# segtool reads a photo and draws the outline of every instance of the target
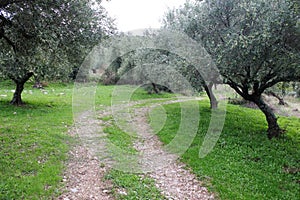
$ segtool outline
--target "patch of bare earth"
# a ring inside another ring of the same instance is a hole
[[[104,124],[89,112],[84,112],[78,119],[76,129],[71,129],[70,134],[77,138],[80,142],[70,151],[70,158],[67,164],[64,176],[65,188],[65,192],[57,199],[62,200],[88,200],[92,199],[107,200],[113,199],[111,192],[113,185],[108,181],[104,180],[105,175],[112,165],[111,161],[105,158],[109,157],[105,145],[105,139],[106,137],[101,128]],[[167,199],[174,200],[201,200],[214,199],[214,195],[208,191],[192,172],[187,169],[186,165],[178,161],[178,156],[167,152],[163,149],[163,145],[158,138],[153,132],[147,121],[147,113],[156,105],[161,105],[157,103],[151,106],[139,108],[131,108],[134,112],[133,119],[129,122],[134,124],[138,137],[133,146],[140,152],[140,164],[142,169],[145,173],[140,176],[145,176],[153,178],[157,187]],[[113,114],[109,108],[98,114],[99,118]],[[137,103],[119,106],[119,111],[138,104]],[[190,100],[191,99],[183,99],[181,100],[174,100],[162,103],[161,104],[173,103]],[[139,103],[145,103],[144,100]]]
[[[108,181],[104,181],[104,176],[107,172],[109,167],[104,164],[101,164],[98,158],[97,152],[105,152],[104,149],[105,146],[101,143],[101,130],[99,130],[99,122],[92,116],[91,116],[90,112],[87,112],[78,117],[79,123],[76,123],[77,126],[70,130],[70,134],[74,137],[79,141],[72,149],[69,153],[69,158],[64,175],[65,191],[58,199],[61,200],[109,200],[113,199],[110,193],[112,188],[112,184]]]
[[[296,98],[290,97],[284,98],[284,101],[287,103],[284,105],[279,105],[277,99],[271,96],[266,96],[264,97],[268,103],[274,111],[276,113],[283,116],[292,117],[292,116],[300,118],[300,102],[298,102]]]
[[[153,132],[147,121],[147,114],[151,108],[147,107],[143,107],[145,108],[135,109],[135,116],[132,122],[136,124],[135,128],[137,131],[139,138],[139,140],[135,142],[135,148],[141,152],[141,161],[140,162],[145,172],[148,172],[147,175],[154,179],[157,187],[161,190],[164,196],[171,200],[201,200],[214,199],[214,195],[207,190],[203,185],[191,171],[187,169],[186,165],[178,161],[178,156],[169,153],[162,149],[163,145],[158,138]],[[173,101],[169,103],[175,103]]]

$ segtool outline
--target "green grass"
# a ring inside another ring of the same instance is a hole
[[[120,129],[115,123],[112,116],[108,116],[100,119],[107,122],[110,121],[110,125],[104,128],[104,132],[107,133],[107,137],[112,145],[108,145],[109,150],[113,159],[118,162],[114,169],[107,174],[106,179],[111,180],[114,186],[113,193],[116,199],[130,199],[161,200],[166,198],[162,196],[160,191],[156,188],[153,179],[146,176],[141,176],[135,173],[123,172],[123,171],[129,171],[133,170],[135,171],[140,170],[138,165],[137,154],[137,150],[133,148],[133,143],[137,138],[134,132],[127,133]],[[116,86],[100,86],[97,91],[96,108],[101,108],[101,105],[107,106],[111,105],[111,101],[112,93]],[[172,97],[175,95],[166,93],[158,94],[149,94],[141,88],[139,88],[130,96],[130,101],[148,100],[150,101],[142,105],[147,105],[154,99],[159,98],[167,98]],[[133,87],[129,86],[117,86],[124,91],[131,91]],[[126,194],[122,194],[118,191],[121,189],[121,191],[126,191]],[[122,171],[116,169],[122,169]]]
[[[132,135],[134,134],[130,134],[126,133],[123,131],[113,123],[113,125],[106,127],[105,127],[103,131],[106,133],[107,133],[107,137],[110,141],[111,143],[129,153],[136,153],[136,150],[132,147],[133,145],[133,141],[137,138]]]
[[[124,132],[112,122],[112,124],[104,128],[104,132],[107,133],[107,137],[111,143],[115,147],[108,145],[109,150],[113,159],[118,162],[115,167],[106,175],[106,180],[111,180],[114,186],[113,193],[116,199],[127,200],[135,199],[137,200],[141,199],[150,200],[160,200],[165,199],[160,192],[155,186],[154,180],[146,176],[139,176],[139,174],[127,172],[133,170],[139,170],[137,155],[137,150],[133,148],[133,141],[137,138],[129,134]],[[119,193],[119,190],[126,191],[126,194]],[[110,119],[108,116],[105,120]],[[116,169],[121,169],[121,171]]]
[[[182,157],[182,161],[187,163],[198,177],[205,182],[207,187],[212,191],[216,192],[221,199],[300,199],[299,184],[300,177],[299,172],[294,172],[300,169],[300,118],[279,117],[279,122],[282,127],[287,129],[286,136],[275,140],[268,140],[266,134],[266,125],[264,117],[260,111],[232,105],[228,105],[225,127],[221,136],[215,148],[208,156],[203,159],[198,158],[199,149],[207,129],[210,118],[210,111],[208,102],[204,101],[200,103],[201,119],[198,134],[190,148]],[[55,198],[62,191],[61,176],[64,168],[63,164],[71,139],[65,133],[72,123],[72,100],[73,84],[51,84],[43,91],[31,88],[31,84],[27,84],[23,96],[26,106],[16,107],[9,105],[14,87],[10,82],[0,82],[0,116],[1,120],[0,131],[0,199],[48,199]],[[107,174],[106,178],[112,181],[115,187],[113,193],[117,199],[164,199],[154,184],[153,180],[145,176],[113,170]],[[166,111],[166,124],[158,134],[163,143],[168,143],[174,138],[178,128],[181,116],[179,104],[162,106]],[[133,147],[134,134],[125,133],[113,123],[103,130],[108,134],[108,140],[128,154],[137,153]],[[111,96],[114,86],[98,86],[95,101],[97,110],[110,105],[111,101]],[[131,101],[148,100],[141,105],[147,105],[157,98],[173,98],[174,94],[166,94],[152,95],[141,89],[137,89],[130,97]],[[164,111],[162,107],[151,112],[149,116],[156,120],[156,110],[160,116]],[[156,131],[160,130],[160,121],[151,120]],[[126,190],[127,195],[119,194],[118,189]],[[107,122],[111,121],[113,117],[109,116],[102,119]],[[130,86],[120,86],[126,89],[130,89]]]
[[[120,171],[114,170],[113,170],[109,172],[109,173],[106,177],[107,180],[111,180],[115,187],[113,191],[114,196],[118,199],[123,200],[162,200],[166,199],[166,198],[162,196],[159,190],[155,187],[155,183],[152,179],[135,174],[125,173]],[[123,194],[118,191],[118,189],[127,193]]]
[[[300,193],[299,187],[300,173],[295,171],[300,169],[300,145],[299,141],[300,119],[280,117],[279,123],[283,127],[287,128],[286,136],[278,139],[268,140],[266,134],[267,126],[263,114],[258,110],[254,110],[232,105],[228,105],[225,125],[221,136],[213,151],[209,155],[202,159],[198,158],[200,146],[206,133],[210,119],[210,111],[208,101],[200,102],[200,121],[198,134],[193,143],[186,153],[182,157],[182,161],[188,164],[199,178],[205,182],[207,187],[212,191],[218,194],[221,199],[247,199],[251,200],[256,199],[279,199],[294,200],[299,199]],[[180,123],[180,111],[179,104],[164,105],[167,115],[167,120],[165,125],[158,135],[163,142],[167,144],[174,138]]]
[[[71,139],[65,134],[68,128],[72,123],[72,115],[71,102],[72,86],[63,84],[52,84],[43,91],[36,89],[32,89],[31,85],[27,84],[22,98],[26,102],[26,106],[17,107],[9,105],[9,101],[12,97],[14,86],[9,82],[1,82],[0,85],[0,117],[2,122],[0,126],[0,199],[50,199],[59,194],[61,185],[61,176],[63,168],[63,162],[66,158],[66,153],[68,150],[68,143]]]
[[[99,86],[97,87],[96,96],[95,103],[96,101],[96,109],[100,109],[104,107],[105,106],[109,106],[111,105],[111,101],[115,88],[118,88],[118,90],[125,91],[123,95],[120,97],[124,97],[124,101],[128,93],[131,101],[146,100],[150,99],[163,98],[168,98],[176,96],[174,94],[166,93],[154,94],[150,94],[142,88],[136,88],[132,86],[125,85],[121,86],[116,86],[110,85],[112,86]]]
[[[104,127],[104,132],[108,134],[107,138],[109,139],[111,143],[120,149],[110,149],[110,152],[113,157],[118,163],[115,167],[116,168],[109,171],[105,178],[108,180],[112,181],[114,188],[112,192],[116,199],[125,200],[131,200],[135,199],[137,200],[141,199],[158,200],[165,199],[160,192],[155,186],[154,182],[151,178],[139,176],[138,174],[116,170],[120,168],[126,171],[134,168],[137,163],[137,160],[131,160],[136,158],[134,157],[131,159],[130,155],[136,155],[137,151],[133,147],[133,143],[134,137],[126,133],[119,128],[114,124],[105,128]],[[123,193],[119,192],[123,190]]]

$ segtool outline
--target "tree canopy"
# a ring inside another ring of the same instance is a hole
[[[12,104],[22,104],[21,95],[25,82],[34,76],[38,79],[64,79],[73,74],[80,65],[89,50],[106,36],[111,34],[114,31],[113,22],[107,15],[105,11],[101,6],[101,1],[79,0],[70,1],[64,0],[50,0],[46,1],[40,0],[5,0],[0,2],[0,76],[12,79],[17,85]]]
[[[271,109],[263,100],[261,95],[267,89],[279,82],[296,81],[300,81],[300,40],[299,11],[298,6],[295,1],[287,0],[229,0],[225,1],[219,0],[205,0],[207,1],[188,2],[182,8],[169,12],[165,19],[166,26],[181,30],[194,39],[202,42],[206,49],[212,56],[223,77],[225,83],[230,86],[245,99],[254,102],[263,112],[266,116],[268,124],[268,136],[271,138],[278,135],[282,132],[277,123],[277,119]]]

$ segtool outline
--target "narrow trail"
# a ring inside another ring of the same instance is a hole
[[[105,175],[111,168],[112,164],[107,152],[105,140],[106,136],[101,127],[108,125],[99,119],[103,117],[112,115],[111,109],[108,108],[97,113],[97,118],[90,112],[86,112],[79,116],[76,128],[70,131],[71,135],[80,141],[70,152],[70,158],[65,170],[64,181],[66,186],[65,191],[58,199],[61,200],[79,200],[83,199],[87,200],[92,199],[108,200],[113,199],[111,192],[113,188],[112,183],[103,179]],[[159,105],[187,101],[192,99],[185,98],[183,99],[152,103],[146,106],[140,107],[134,107],[135,105],[145,103],[145,101],[141,101],[119,106],[119,110],[125,109],[129,106],[132,110],[133,116],[131,123],[133,122],[138,138],[134,143],[134,148],[141,154],[140,161],[142,168],[145,172],[142,176],[151,177],[155,182],[155,184],[166,198],[172,200],[199,200],[214,199],[214,195],[210,193],[196,177],[195,175],[190,172],[184,164],[178,161],[178,156],[166,152],[163,148],[163,144],[153,132],[148,122],[147,117],[148,112],[154,107]]]
[[[176,155],[169,153],[162,149],[163,144],[153,132],[147,121],[147,114],[151,108],[147,107],[143,108],[137,109],[135,111],[134,123],[138,125],[138,133],[140,140],[135,142],[135,148],[143,154],[142,162],[141,163],[146,165],[142,167],[144,167],[145,171],[151,169],[148,175],[155,180],[157,187],[161,190],[163,195],[167,198],[173,200],[201,200],[214,199],[214,195],[209,193],[207,189],[200,185],[204,185],[197,179],[195,175],[190,172],[187,168],[185,164],[179,162]]]
[[[111,194],[112,184],[108,181],[104,181],[104,177],[110,168],[104,164],[101,164],[98,154],[105,152],[105,145],[103,139],[105,135],[102,130],[99,121],[95,119],[91,112],[87,111],[77,118],[77,124],[69,132],[70,135],[75,138],[76,142],[80,142],[78,144],[74,145],[69,153],[69,158],[64,175],[65,192],[57,199],[62,200],[112,200],[113,198]]]

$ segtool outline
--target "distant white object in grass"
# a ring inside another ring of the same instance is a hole
[[[46,95],[49,93],[45,90],[41,90],[42,93]]]
[[[7,97],[7,95],[0,95],[0,97]]]
[[[71,192],[76,193],[78,192],[78,189],[74,188],[73,189],[72,187]]]

